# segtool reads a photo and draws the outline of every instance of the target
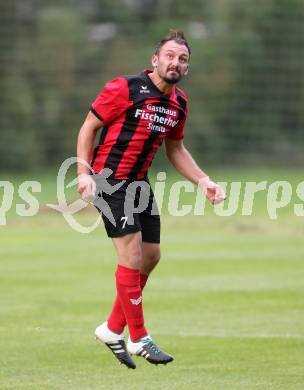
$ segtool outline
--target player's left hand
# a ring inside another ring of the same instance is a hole
[[[198,184],[202,189],[209,201],[214,205],[218,204],[226,199],[226,195],[223,189],[216,183],[210,180],[211,179],[207,176],[201,179],[200,179]]]

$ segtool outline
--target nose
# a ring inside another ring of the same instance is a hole
[[[178,58],[174,57],[176,58],[172,59],[171,64],[176,67],[176,65],[177,67],[179,63]]]

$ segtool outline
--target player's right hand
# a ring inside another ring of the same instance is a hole
[[[96,192],[96,184],[91,175],[89,174],[84,173],[79,175],[78,176],[78,189],[77,189],[80,194],[82,199],[88,202],[92,202],[94,200]]]

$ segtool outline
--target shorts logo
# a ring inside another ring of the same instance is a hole
[[[150,90],[148,90],[148,87],[143,85],[141,87],[140,93],[150,93]]]
[[[130,300],[132,304],[137,306],[138,305],[141,303],[142,299],[141,295],[138,299],[133,299],[131,298]]]

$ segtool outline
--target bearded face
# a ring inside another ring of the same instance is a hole
[[[183,77],[187,73],[189,64],[189,53],[187,48],[185,45],[177,43],[174,41],[168,41],[161,47],[158,54],[153,56],[152,61],[153,66],[157,69],[157,73],[162,80],[169,84],[174,84],[180,81]]]

